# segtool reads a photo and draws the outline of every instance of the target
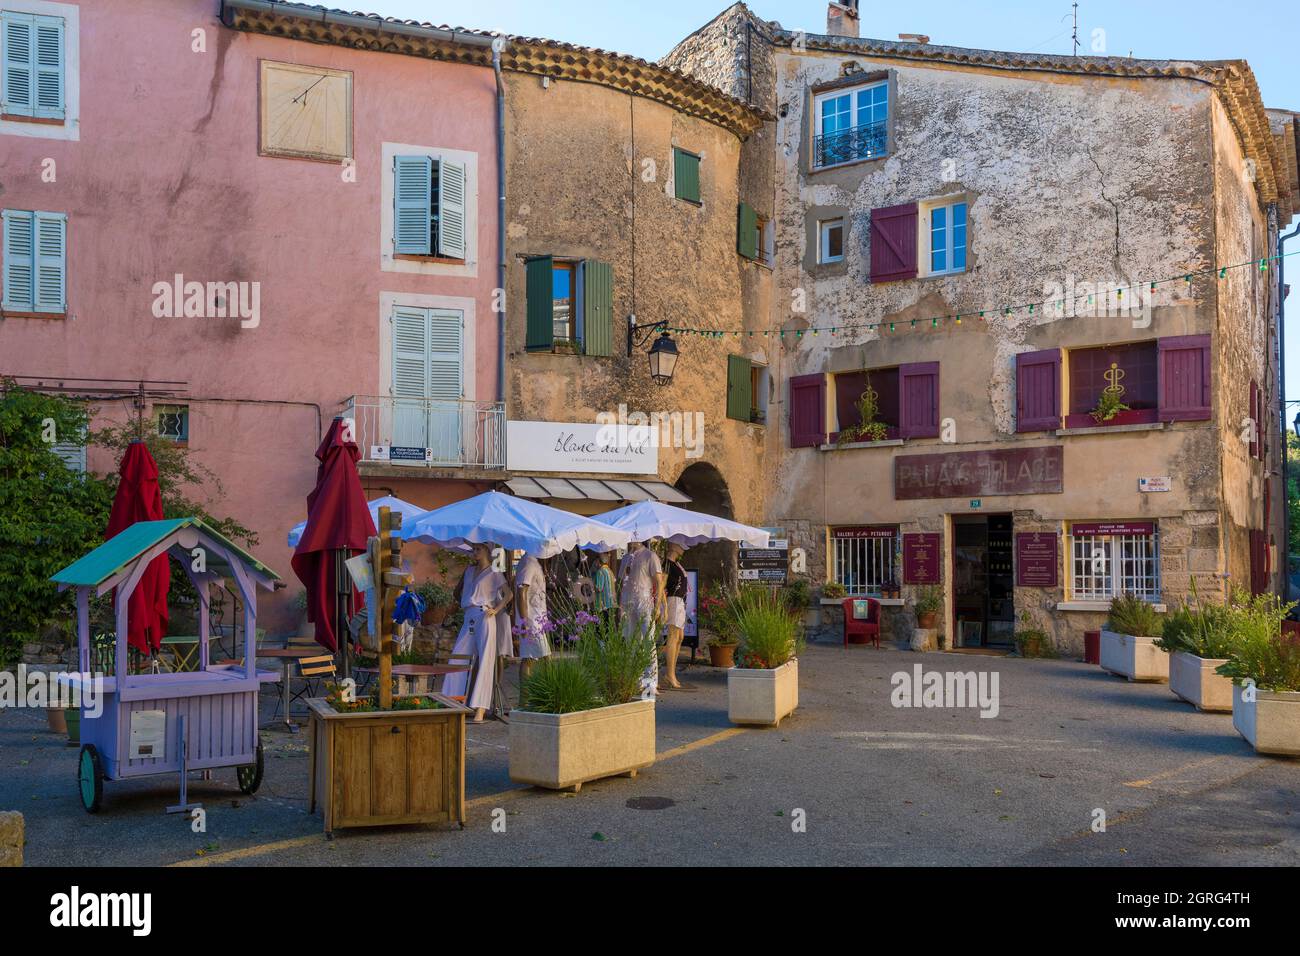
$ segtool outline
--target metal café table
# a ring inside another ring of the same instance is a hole
[[[296,662],[305,658],[322,656],[329,652],[318,646],[292,646],[279,648],[264,648],[256,651],[256,656],[260,658],[277,659],[281,665],[281,706],[284,724],[290,733],[298,732],[298,726],[292,722],[290,715],[290,692],[291,666]],[[272,724],[277,722],[272,720]]]

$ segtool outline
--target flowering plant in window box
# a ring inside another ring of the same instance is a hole
[[[854,404],[859,416],[859,423],[841,429],[836,438],[836,445],[842,445],[855,442],[873,442],[886,440],[888,436],[888,424],[876,420],[879,410],[879,395],[871,386],[868,377],[866,388]]]
[[[1125,405],[1120,399],[1120,393],[1111,391],[1108,389],[1101,392],[1096,406],[1089,414],[1097,424],[1104,424],[1114,421],[1119,414],[1130,410],[1129,406]]]

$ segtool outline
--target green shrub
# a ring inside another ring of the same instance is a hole
[[[1193,590],[1193,602],[1187,602],[1164,618],[1161,637],[1154,644],[1168,653],[1186,653],[1205,658],[1219,659],[1228,657],[1236,642],[1232,609],[1224,605],[1201,602]]]
[[[737,666],[742,668],[773,669],[781,666],[796,656],[802,647],[802,631],[798,619],[776,593],[764,587],[742,588],[728,606],[741,642],[736,657]]]
[[[782,595],[787,606],[792,612],[800,612],[807,608],[811,602],[811,594],[809,582],[805,578],[790,582],[783,590]]]
[[[943,589],[937,585],[928,585],[918,588],[914,602],[914,608],[917,615],[936,613],[940,612],[943,606],[944,596]]]
[[[1125,593],[1112,600],[1106,627],[1112,632],[1136,636],[1159,637],[1162,631],[1161,617],[1150,603],[1132,594]]]
[[[653,662],[657,653],[657,642],[653,633],[649,631],[625,635],[620,624],[598,618],[584,626],[577,643],[577,657],[593,685],[600,705],[612,705],[630,702],[641,696],[641,679]]]
[[[833,581],[824,584],[822,588],[822,596],[827,599],[832,600],[838,600],[847,597],[847,589],[842,583]]]
[[[429,579],[416,586],[415,591],[424,601],[426,610],[431,610],[451,604],[453,599],[453,592],[443,584]]]
[[[1217,673],[1229,677],[1238,685],[1250,678],[1259,689],[1278,692],[1300,691],[1300,641],[1281,632],[1281,624],[1296,604],[1283,602],[1274,595],[1262,595],[1251,598],[1234,594],[1233,613],[1233,644],[1226,663],[1217,667]]]
[[[523,685],[523,709],[533,712],[555,714],[571,713],[592,709],[600,705],[596,687],[582,662],[574,657],[550,656],[537,662]]]

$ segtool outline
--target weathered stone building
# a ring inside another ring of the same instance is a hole
[[[929,580],[946,588],[943,628],[957,645],[1007,644],[1022,620],[1047,628],[1063,651],[1079,651],[1084,631],[1099,628],[1111,596],[1128,590],[1166,607],[1190,592],[1217,595],[1238,584],[1258,591],[1278,588],[1281,514],[1276,238],[1299,204],[1293,114],[1266,113],[1248,64],[1014,54],[858,38],[856,4],[831,4],[827,35],[795,34],[735,4],[677,46],[663,63],[701,77],[773,116],[750,143],[769,146],[772,195],[775,256],[771,314],[775,389],[767,457],[773,473],[765,523],[783,526],[810,554],[811,574],[863,595],[902,586],[902,600],[888,601],[897,637],[912,622],[903,601]]]
[[[746,138],[763,124],[762,113],[698,80],[631,57],[561,44],[559,57],[528,65],[518,52],[540,41],[514,39],[517,57],[506,77],[506,151],[508,487],[515,493],[586,514],[605,511],[629,501],[656,498],[751,522],[762,518],[765,478],[763,468],[768,352],[734,330],[766,327],[771,272],[752,222],[753,245],[740,254],[738,204],[757,205],[754,186],[741,178]],[[655,385],[646,353],[666,328],[680,350],[669,388]],[[628,439],[608,440],[619,422],[630,422]],[[653,424],[637,436],[638,414]]]

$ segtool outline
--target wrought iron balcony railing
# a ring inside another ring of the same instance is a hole
[[[887,123],[882,121],[817,136],[814,142],[814,166],[820,168],[865,159],[883,158],[887,149]]]
[[[342,416],[353,419],[355,439],[361,451],[363,461],[436,468],[457,467],[477,467],[487,469],[505,469],[505,411],[502,403],[493,402],[383,396],[352,396],[343,403]]]

